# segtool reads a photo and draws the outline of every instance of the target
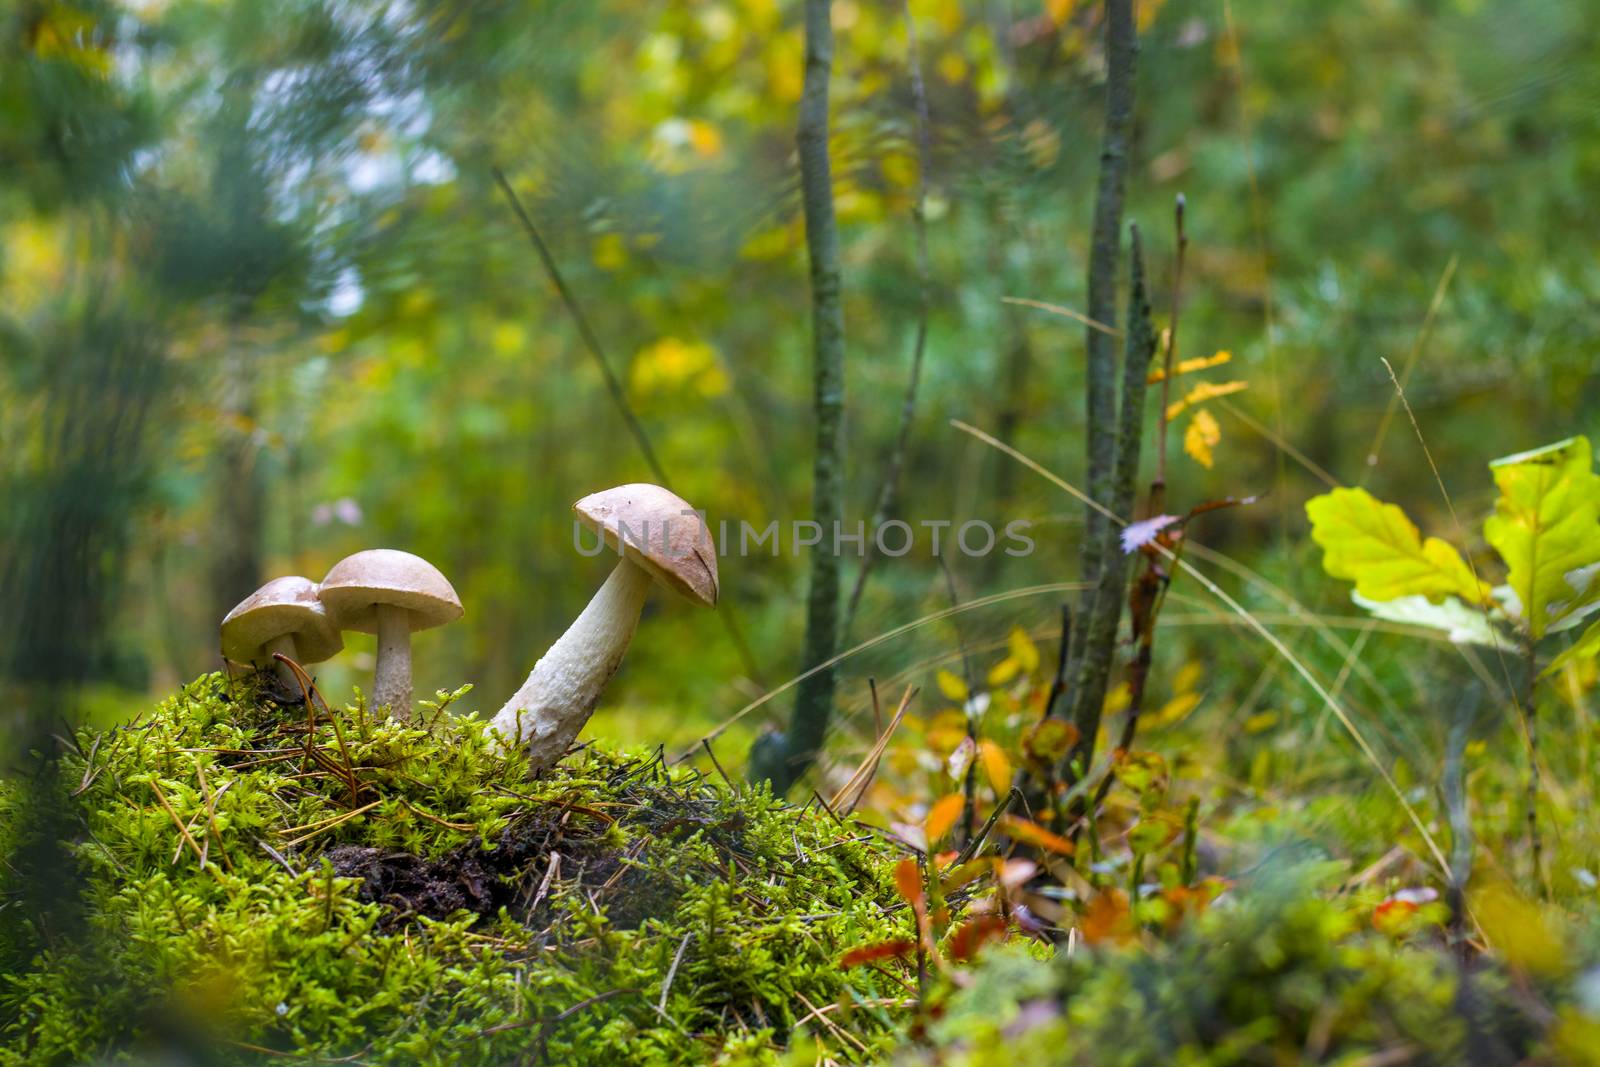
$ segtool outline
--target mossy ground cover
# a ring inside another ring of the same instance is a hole
[[[849,947],[911,928],[888,874],[889,852],[859,827],[667,764],[656,755],[587,750],[536,780],[518,755],[499,752],[480,721],[435,706],[413,723],[369,719],[357,705],[309,716],[305,705],[277,704],[250,682],[209,674],[126,726],[78,736],[62,760],[59,791],[46,798],[8,782],[0,792],[0,834],[21,835],[39,804],[69,811],[76,882],[59,892],[81,894],[83,929],[64,935],[12,900],[0,936],[0,1063],[49,1064],[131,1057],[157,1045],[204,1048],[206,1062],[259,1062],[287,1055],[376,1063],[676,1063],[772,1061],[790,1047],[844,1061],[868,1059],[888,1047],[906,991],[887,971],[837,965]]]

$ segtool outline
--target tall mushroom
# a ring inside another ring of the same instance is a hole
[[[378,647],[372,703],[375,708],[387,706],[391,714],[405,719],[410,714],[412,693],[411,633],[452,622],[463,614],[462,604],[452,586],[432,564],[414,554],[392,549],[374,549],[356,553],[335,564],[321,584],[321,598],[338,628],[376,634]]]
[[[603,534],[605,542],[622,557],[578,618],[537,663],[523,685],[491,722],[506,740],[527,746],[534,771],[545,769],[560,759],[590,716],[607,682],[615,673],[631,641],[652,580],[700,606],[714,607],[718,597],[717,555],[708,528],[688,503],[661,486],[639,483],[612,488],[580,499],[573,508],[579,521]]]
[[[274,665],[278,677],[291,693],[299,691],[298,681],[289,666],[273,659],[273,653],[281,653],[303,665],[324,661],[337,654],[344,647],[339,629],[329,617],[318,594],[318,585],[303,577],[289,576],[272,579],[232,609],[220,624],[221,651],[228,660],[260,666]]]

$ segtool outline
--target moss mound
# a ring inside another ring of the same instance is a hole
[[[255,1062],[293,1055],[377,1063],[636,1063],[769,1062],[795,1041],[838,1060],[865,1060],[887,1048],[897,1021],[871,1004],[892,998],[871,969],[840,970],[841,952],[908,927],[891,888],[882,848],[825,814],[785,806],[760,789],[732,790],[654,757],[591,751],[534,780],[519,756],[496,753],[479,722],[436,707],[418,723],[370,722],[354,707],[308,719],[306,707],[280,707],[251,685],[210,674],[125,728],[78,737],[55,796],[44,799],[13,782],[0,787],[0,834],[9,853],[38,804],[67,805],[77,830],[72,843],[83,928],[64,935],[10,897],[0,947],[0,1063],[43,1064],[137,1057],[157,1047],[203,1049],[205,1062]],[[27,873],[7,864],[8,893]],[[849,1039],[828,1023],[848,1018]]]

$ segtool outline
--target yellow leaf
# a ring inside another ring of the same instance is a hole
[[[1212,449],[1220,440],[1220,428],[1214,417],[1206,409],[1199,409],[1192,417],[1184,434],[1183,447],[1186,454],[1207,469],[1211,469],[1214,464]]]
[[[952,84],[960,84],[964,79],[968,70],[967,62],[959,53],[953,51],[942,54],[936,63],[936,67],[944,80]]]
[[[1595,622],[1574,643],[1557,655],[1541,673],[1541,677],[1555,674],[1571,666],[1576,666],[1587,660],[1592,664],[1596,656],[1600,656],[1600,622]]]
[[[1496,460],[1489,465],[1500,493],[1493,515],[1484,522],[1484,536],[1508,564],[1507,583],[1518,600],[1521,616],[1535,640],[1576,611],[1600,599],[1600,477],[1591,468],[1591,445],[1581,435],[1540,449]]]
[[[1131,703],[1131,692],[1127,682],[1122,682],[1107,693],[1103,705],[1103,715],[1109,716],[1117,714],[1129,707]]]
[[[1278,712],[1269,710],[1251,716],[1244,722],[1244,730],[1246,734],[1256,734],[1269,729],[1278,722]]]
[[[1436,602],[1455,594],[1475,603],[1487,602],[1489,586],[1475,580],[1467,564],[1453,547],[1438,538],[1422,539],[1418,530],[1397,506],[1382,503],[1361,488],[1340,488],[1312,499],[1304,506],[1312,524],[1312,537],[1324,550],[1324,570],[1331,576],[1356,582],[1356,592],[1369,600],[1386,601],[1409,595],[1423,595]]]
[[[1020,665],[1016,659],[1009,656],[990,669],[987,675],[988,684],[992,687],[1003,686],[1017,676],[1020,670]]]
[[[1173,367],[1173,376],[1175,377],[1207,369],[1227,363],[1232,360],[1231,352],[1222,350],[1209,357],[1197,357],[1181,361]],[[1156,384],[1166,377],[1164,368],[1158,368],[1147,375],[1147,384]]]
[[[1072,15],[1076,5],[1075,0],[1046,0],[1046,12],[1053,25],[1061,27]]]
[[[962,795],[958,793],[952,793],[935,802],[930,809],[924,823],[924,829],[928,846],[932,848],[946,836],[962,813],[964,803]]]
[[[667,336],[639,351],[630,367],[630,387],[635,394],[641,396],[690,389],[708,398],[719,395],[728,388],[727,378],[718,362],[715,350],[703,342],[690,342]]]
[[[1201,695],[1191,690],[1179,694],[1167,701],[1151,720],[1151,727],[1162,727],[1174,724],[1183,720],[1198,706],[1201,700]]]
[[[1023,672],[1030,674],[1038,669],[1040,657],[1037,649],[1025,631],[1018,627],[1014,627],[1009,637],[1010,657],[1018,662]]]
[[[958,676],[947,670],[941,669],[936,673],[936,683],[941,693],[949,699],[960,702],[964,702],[968,699],[969,691],[965,682]]]
[[[688,125],[688,143],[697,155],[703,158],[714,158],[722,153],[723,142],[721,134],[717,127],[702,120],[691,120]]]
[[[1472,895],[1472,912],[1481,925],[1493,949],[1517,970],[1548,976],[1562,974],[1570,968],[1566,949],[1566,932],[1562,930],[1556,913],[1518,895],[1505,885],[1492,885]]]
[[[615,233],[605,233],[595,239],[592,245],[591,253],[594,263],[603,270],[615,271],[626,263],[627,257],[626,245],[622,237]]]
[[[1195,689],[1204,675],[1205,667],[1200,661],[1190,660],[1183,664],[1175,674],[1172,684],[1174,692],[1184,692]]]
[[[979,750],[984,772],[997,796],[1002,797],[1010,791],[1012,780],[1012,769],[1010,761],[1005,752],[993,741],[985,739],[979,742]]]
[[[1167,409],[1166,416],[1169,422],[1188,407],[1209,400],[1241,391],[1248,388],[1248,382],[1236,380],[1231,382],[1215,383],[1203,382],[1193,387],[1185,397],[1170,404]]]

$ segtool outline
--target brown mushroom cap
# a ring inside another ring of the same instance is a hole
[[[462,616],[463,608],[453,587],[433,565],[413,554],[393,549],[375,549],[355,553],[334,565],[321,584],[321,598],[339,629],[377,633],[377,605],[400,607],[408,613],[410,630],[414,632],[442,625]]]
[[[292,636],[302,664],[325,661],[343,649],[343,640],[318,595],[318,586],[304,577],[289,576],[271,580],[231,610],[222,622],[220,632],[223,656],[238,663],[251,663],[262,657],[265,645],[279,637]]]
[[[585,496],[572,506],[585,525],[602,533],[607,544],[616,551],[620,536],[626,557],[652,575],[657,582],[689,600],[706,607],[715,607],[719,593],[716,549],[708,528],[687,502],[665,488],[647,483],[632,483]]]

